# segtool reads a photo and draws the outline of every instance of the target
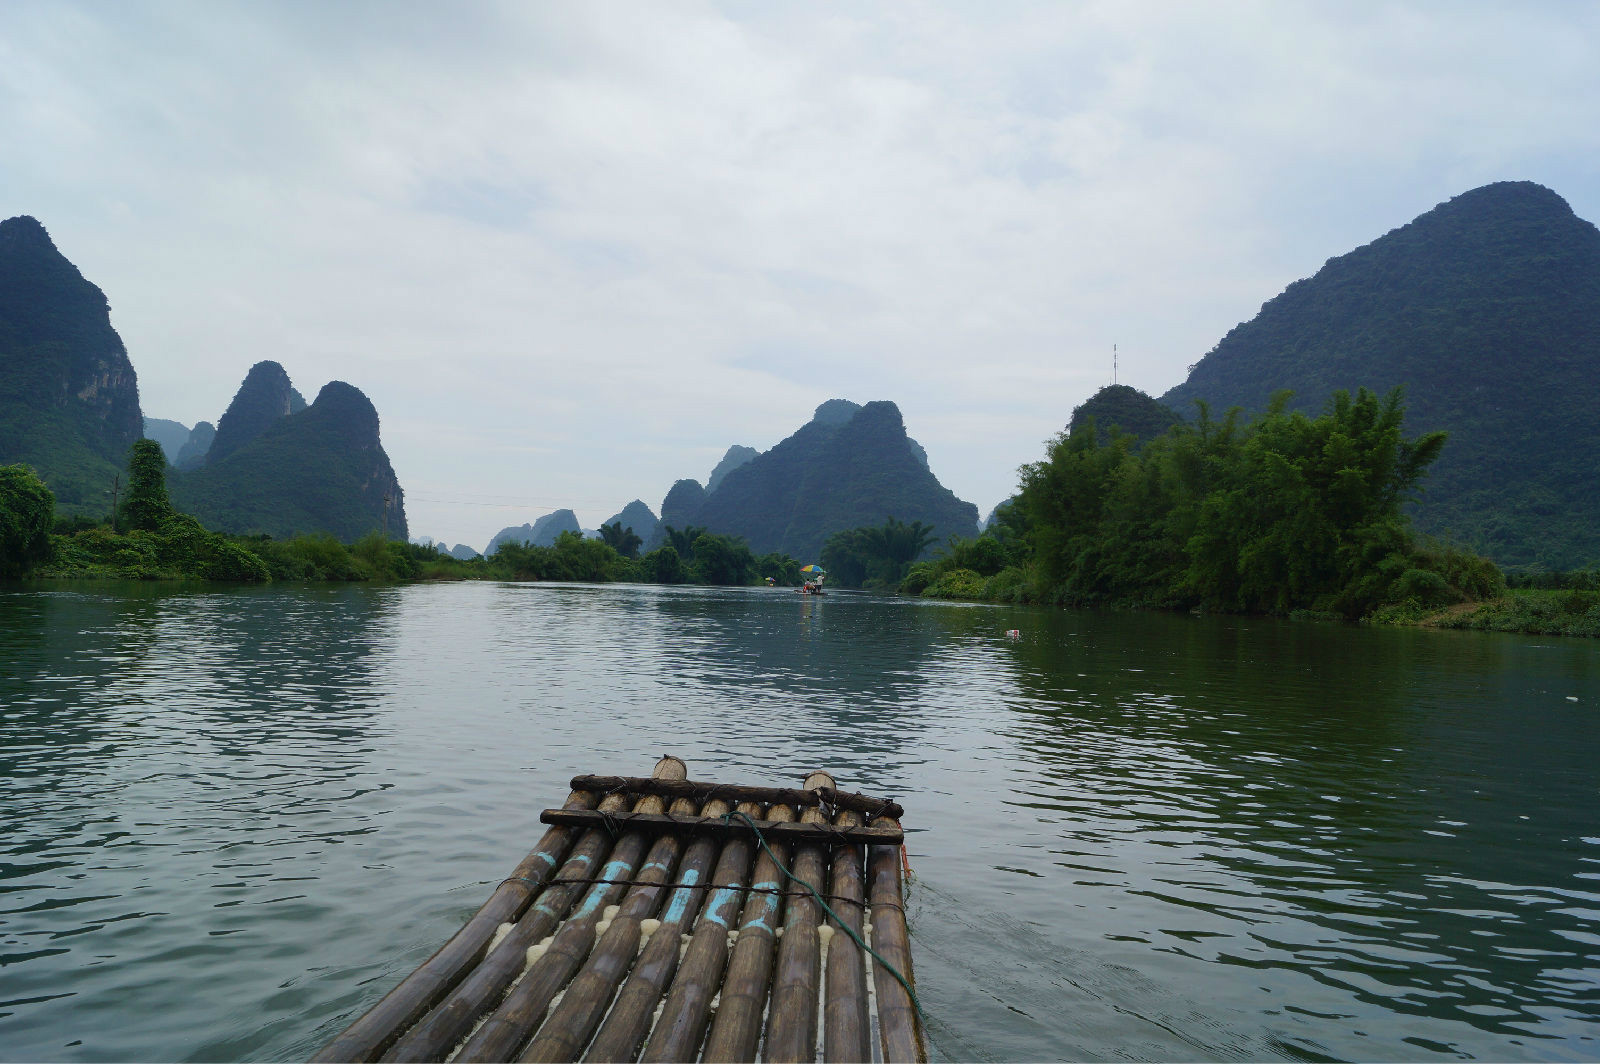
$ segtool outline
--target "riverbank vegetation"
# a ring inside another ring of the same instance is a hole
[[[194,517],[175,510],[167,493],[164,456],[155,441],[139,440],[130,451],[126,492],[108,518],[58,517],[50,490],[25,466],[0,466],[0,578],[195,580],[256,583],[274,581],[535,580],[731,585],[799,583],[799,562],[785,555],[754,556],[742,540],[696,528],[666,529],[666,544],[639,557],[640,538],[629,529],[608,527],[602,540],[567,532],[549,547],[506,542],[492,557],[460,560],[434,547],[387,539],[375,530],[347,545],[326,532],[279,539],[264,535],[233,536],[206,529]]]
[[[1286,615],[1298,612],[1358,619],[1404,603],[1432,610],[1504,596],[1506,580],[1491,562],[1465,551],[1418,542],[1402,509],[1445,444],[1442,431],[1407,439],[1402,432],[1404,412],[1399,390],[1381,398],[1363,388],[1355,395],[1337,392],[1318,418],[1291,411],[1284,393],[1257,419],[1243,424],[1236,409],[1217,419],[1201,404],[1198,418],[1147,442],[1114,432],[1102,441],[1090,419],[1053,439],[1043,460],[1022,467],[1020,494],[999,509],[989,531],[975,540],[952,543],[940,557],[911,567],[901,590],[933,597]]]

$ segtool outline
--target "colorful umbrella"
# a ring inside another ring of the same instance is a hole
[[[814,564],[808,564],[799,570],[801,574],[809,576],[816,575],[825,575],[825,570],[819,566]]]

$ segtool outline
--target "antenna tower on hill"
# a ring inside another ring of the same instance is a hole
[[[1117,383],[1117,346],[1114,342],[1113,349],[1113,378],[1112,383],[1114,387]]]

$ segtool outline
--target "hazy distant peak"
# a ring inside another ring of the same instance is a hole
[[[751,447],[740,445],[732,445],[727,451],[710,475],[705,489],[707,493],[715,491],[727,474],[757,457],[761,453]]]
[[[818,405],[811,421],[827,425],[838,425],[846,423],[863,409],[860,405],[845,399],[830,399]]]

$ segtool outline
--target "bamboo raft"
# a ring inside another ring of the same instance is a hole
[[[925,1062],[927,1055],[914,986],[903,902],[901,808],[893,802],[839,791],[827,772],[811,773],[798,790],[690,782],[684,761],[664,756],[649,779],[579,775],[564,806],[540,814],[550,830],[474,916],[433,956],[317,1054],[314,1061],[756,1061],[844,1061]],[[852,934],[876,952],[870,962]]]

